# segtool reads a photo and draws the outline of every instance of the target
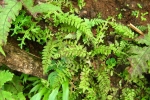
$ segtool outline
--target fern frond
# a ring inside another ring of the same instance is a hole
[[[41,3],[37,5],[33,6],[34,2],[33,4],[33,0],[22,0],[23,4],[28,11],[35,17],[36,17],[37,13],[45,13],[58,11],[61,12],[61,8],[52,4],[48,3]]]
[[[87,20],[84,20],[79,17],[74,15],[74,14],[69,15],[69,13],[55,13],[55,16],[53,16],[54,22],[57,27],[59,24],[66,24],[66,25],[74,27],[82,33],[82,36],[85,36],[85,42],[84,40],[85,43],[90,40],[92,41],[93,39],[93,35],[91,31],[91,26],[89,24],[89,20],[87,23]],[[80,39],[80,36],[76,36],[79,37]]]
[[[60,51],[60,53],[62,56],[69,57],[84,57],[88,54],[85,47],[82,45],[76,44],[71,42],[67,42],[66,46]]]
[[[143,31],[147,30],[147,27],[145,26],[136,26],[139,30]]]
[[[106,36],[105,33],[108,28],[108,22],[106,20],[105,22],[101,21],[102,22],[98,22],[97,31],[95,39],[95,45],[98,46],[99,44],[104,42],[104,39],[102,39]],[[96,24],[97,24],[97,23],[96,22]]]
[[[148,60],[149,62],[150,58],[150,47],[146,47],[142,48],[140,47],[134,46],[128,51],[133,54],[135,55],[132,55],[128,58],[132,67],[132,72],[130,73],[133,78],[139,76],[141,77],[143,72],[147,73],[148,70],[149,72],[150,69],[147,63]]]
[[[63,32],[71,33],[72,32],[76,32],[77,30],[75,27],[66,25],[67,24],[63,24],[62,26],[61,24],[61,28],[59,30]]]
[[[101,100],[106,100],[107,96],[108,93],[111,87],[110,86],[110,81],[109,74],[107,72],[103,71],[101,72],[99,72],[97,78],[99,85],[98,83],[99,87],[99,90],[98,90],[101,95],[100,94],[101,98],[100,96]]]
[[[146,34],[145,33],[144,38],[137,38],[136,41],[141,44],[145,44],[149,46],[150,46],[150,23],[147,28],[148,28],[148,34]]]
[[[135,100],[136,92],[134,89],[126,88],[125,87],[122,91],[121,99],[122,98],[124,100]]]
[[[129,53],[131,53],[135,55],[131,55],[129,58],[130,63],[133,68],[133,72],[132,70],[131,75],[136,77],[138,76],[142,76],[142,73],[146,72],[144,73],[146,73],[150,70],[148,66],[147,61],[149,61],[150,59],[150,54],[149,56],[150,52],[150,39],[149,41],[150,35],[150,25],[148,25],[148,34],[146,34],[145,33],[144,38],[140,38],[136,39],[137,42],[141,44],[145,44],[148,46],[146,47],[145,47],[141,48],[143,47],[133,46],[129,51]]]
[[[1,89],[3,85],[7,82],[11,80],[12,80],[14,74],[13,74],[8,71],[0,71],[0,77],[1,75],[0,80],[0,87]]]
[[[122,36],[130,38],[134,38],[134,32],[130,31],[132,30],[127,27],[121,24],[116,23],[114,22],[110,22],[110,24],[114,29],[116,34],[122,35]]]
[[[20,10],[21,10],[22,6],[21,2],[20,2],[16,0],[4,0],[5,5],[3,5],[2,10],[0,13],[0,17],[1,15],[0,19],[1,23],[0,21],[0,46],[5,45],[7,41],[8,32],[10,31],[9,29],[11,26],[12,21],[13,21],[15,20],[17,15],[18,15]]]
[[[113,46],[115,45],[106,46],[104,45],[100,45],[99,47],[95,48],[94,49],[91,54],[92,54],[92,56],[96,55],[101,54],[108,56],[110,53],[111,55],[111,53],[114,48]]]
[[[0,46],[0,52],[4,55],[2,56],[6,56],[6,55],[3,49],[2,50],[2,46]]]
[[[56,71],[49,74],[51,75],[48,76],[48,80],[50,84],[50,85],[53,89],[60,86],[60,80],[58,79],[60,79],[57,72]]]
[[[89,79],[89,74],[91,70],[86,66],[84,66],[82,73],[81,71],[80,80],[81,80],[79,86],[80,90],[81,88],[83,93],[84,93],[89,90],[90,86]]]
[[[46,45],[46,47],[45,45],[42,53],[43,58],[42,56],[42,61],[44,73],[46,73],[46,72],[48,68],[51,64],[51,60],[53,59],[57,59],[60,55],[57,53],[58,51],[57,47],[61,46],[60,45],[60,41],[54,40],[51,39]]]
[[[91,27],[102,24],[103,23],[108,22],[102,19],[95,18],[90,20],[91,26]]]

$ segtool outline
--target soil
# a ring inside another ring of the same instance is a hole
[[[150,24],[150,11],[149,7],[150,5],[150,1],[148,0],[85,0],[86,4],[84,8],[83,9],[80,13],[84,13],[82,11],[87,11],[87,12],[84,16],[84,14],[81,15],[88,18],[94,18],[99,12],[101,16],[101,17],[105,19],[106,19],[110,16],[114,17],[117,21],[122,23],[126,25],[127,24],[131,23],[136,26],[147,25],[149,22]],[[145,21],[141,21],[141,17],[140,19],[141,13],[146,13],[144,12],[148,12],[148,14],[144,16],[147,20]],[[132,11],[139,11],[139,15],[137,19],[136,17],[132,15]],[[122,19],[119,19],[118,20],[117,15],[121,13],[122,15]],[[139,8],[137,4],[140,4],[142,8]]]

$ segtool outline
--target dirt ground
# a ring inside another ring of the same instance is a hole
[[[81,15],[88,18],[93,18],[99,13],[101,14],[102,18],[106,19],[110,16],[113,16],[117,21],[122,23],[126,25],[127,24],[131,23],[135,25],[136,26],[147,25],[147,23],[150,23],[150,8],[149,10],[150,5],[150,1],[148,0],[85,0],[86,4],[86,5],[83,9],[87,11],[88,13],[84,15]],[[148,12],[148,14],[144,16],[147,20],[142,22],[140,17],[142,13],[146,13],[144,12]],[[133,11],[139,11],[139,15],[137,19],[135,16],[132,15],[132,14]],[[122,19],[118,19],[118,18],[117,14],[118,16],[121,12],[122,16]],[[138,4],[140,4],[142,8],[140,8],[139,9]],[[82,11],[81,12],[82,14]]]

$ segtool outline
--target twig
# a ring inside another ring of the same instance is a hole
[[[128,26],[135,31],[141,35],[144,35],[144,33],[139,29],[132,24],[130,23]]]

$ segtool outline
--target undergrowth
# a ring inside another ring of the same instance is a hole
[[[113,18],[102,19],[98,17],[93,19],[81,18],[74,13],[78,11],[85,5],[84,0],[78,0],[78,9],[74,9],[72,2],[68,0],[56,0],[48,1],[44,3],[40,2],[36,5],[33,0],[3,0],[4,4],[0,6],[0,13],[1,17],[0,28],[0,52],[5,56],[6,56],[2,48],[3,46],[7,44],[7,37],[9,33],[12,36],[17,36],[17,40],[21,42],[19,45],[22,50],[26,44],[26,40],[35,41],[44,46],[42,53],[42,65],[44,72],[42,72],[48,76],[47,80],[23,74],[20,76],[15,75],[14,73],[7,70],[0,70],[0,76],[3,75],[3,77],[0,77],[0,100],[8,99],[11,100],[24,100],[28,98],[32,100],[149,100],[149,83],[147,79],[143,74],[149,74],[150,70],[150,48],[149,50],[150,42],[149,40],[150,36],[150,25],[144,27],[140,26],[141,30],[148,29],[148,34],[145,34],[142,39],[137,37],[136,33],[134,32],[126,26],[122,24],[115,22]],[[69,12],[65,12],[63,8],[69,8]],[[145,44],[145,47],[140,47],[139,44]],[[17,89],[17,92],[16,92],[12,89]],[[44,25],[40,23],[44,21]],[[10,90],[7,88],[13,88]],[[10,30],[12,34],[9,32]]]

